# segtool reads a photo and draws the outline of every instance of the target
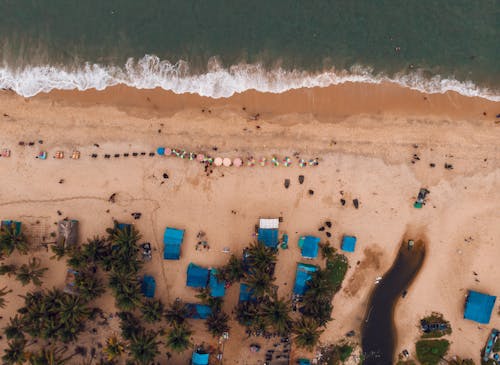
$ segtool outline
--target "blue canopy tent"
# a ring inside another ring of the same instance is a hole
[[[210,295],[213,297],[223,297],[225,294],[225,282],[223,281],[219,281],[216,275],[217,275],[217,270],[215,269],[211,269],[210,272],[209,285],[210,291]]]
[[[302,257],[310,259],[315,259],[318,255],[320,238],[312,236],[304,236],[299,239],[298,245],[301,250]]]
[[[239,302],[254,301],[255,299],[253,296],[253,292],[251,288],[246,284],[241,282],[240,287]]]
[[[258,241],[263,243],[264,245],[268,247],[275,248],[278,246],[278,238],[279,234],[278,229],[269,229],[259,228],[258,233]]]
[[[468,295],[466,301],[465,305],[464,318],[483,324],[489,324],[491,315],[497,297],[470,290]]]
[[[192,303],[187,303],[186,306],[188,317],[194,319],[205,319],[209,317],[212,312],[211,307],[207,305],[198,304]]]
[[[304,295],[307,290],[307,283],[311,278],[313,273],[317,271],[318,267],[316,266],[302,263],[298,263],[296,273],[296,277],[294,286],[293,293],[297,295]]]
[[[180,252],[184,234],[184,230],[167,227],[164,233],[164,259],[175,260],[179,260],[180,256]]]
[[[8,220],[3,220],[5,221],[1,221],[0,227],[6,229],[12,226],[14,226],[15,230],[15,233],[18,234],[22,231],[21,230],[22,223],[18,221]]]
[[[192,356],[192,365],[208,365],[209,363],[209,354],[205,353],[202,353],[194,352]]]
[[[357,240],[355,236],[343,236],[341,247],[342,250],[348,252],[354,252]]]
[[[153,298],[155,293],[156,283],[154,277],[153,277],[149,275],[144,275],[144,277],[141,283],[141,290],[144,296],[148,298]]]
[[[117,223],[117,228],[121,230],[125,230],[129,233],[130,233],[132,225],[131,224],[121,223]]]
[[[307,359],[302,359],[304,358],[298,360],[298,365],[309,365],[312,363]]]
[[[165,153],[165,147],[158,147],[157,150],[157,154],[161,156],[163,156]]]
[[[209,280],[209,269],[201,267],[192,263],[189,263],[187,271],[187,281],[186,285],[189,287],[198,288],[206,288]]]

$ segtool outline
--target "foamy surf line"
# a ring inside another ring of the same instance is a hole
[[[225,98],[249,90],[255,90],[260,92],[281,93],[294,89],[332,86],[349,82],[379,84],[383,82],[392,82],[411,89],[431,94],[453,91],[468,97],[479,97],[494,101],[500,101],[500,93],[476,86],[472,81],[462,82],[437,76],[429,79],[424,77],[417,71],[410,74],[401,74],[391,78],[381,74],[375,75],[369,67],[356,66],[344,71],[331,70],[315,73],[297,70],[290,71],[279,68],[268,71],[258,64],[240,64],[225,68],[214,61],[209,61],[208,70],[205,74],[191,74],[187,63],[183,61],[171,63],[154,56],[147,55],[138,61],[130,58],[123,67],[87,63],[83,67],[68,69],[48,65],[15,69],[5,65],[0,68],[0,88],[14,90],[17,94],[27,97],[56,90],[86,90],[90,89],[103,90],[110,86],[123,85],[139,89],[148,89],[161,88],[178,94],[191,93],[214,98]]]

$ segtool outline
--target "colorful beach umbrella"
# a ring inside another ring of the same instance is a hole
[[[157,150],[157,154],[163,156],[165,153],[165,148],[163,147],[158,147]]]
[[[243,162],[242,161],[240,158],[235,158],[233,161],[233,165],[236,167],[241,167]]]
[[[226,158],[223,159],[223,164],[226,168],[227,167],[231,166],[232,162],[231,159],[226,157]]]
[[[183,159],[184,159],[187,153],[184,149],[182,152],[181,152],[179,157]]]
[[[223,163],[223,159],[220,157],[216,157],[214,160],[214,165],[217,166],[221,166]]]
[[[176,150],[178,149],[172,149],[172,154],[173,154],[178,157],[180,156],[180,153]]]
[[[195,159],[196,158],[196,154],[192,152],[190,152],[189,155],[189,160],[191,161]]]
[[[262,167],[266,166],[267,162],[267,158],[265,157],[261,157],[260,161],[259,159],[260,166],[262,166]]]
[[[166,156],[170,156],[172,154],[172,150],[169,148],[165,148],[165,151],[164,152]]]
[[[251,167],[255,166],[256,162],[254,157],[249,157],[247,160],[247,166]]]
[[[290,166],[292,161],[290,157],[285,157],[283,160],[283,164],[285,167],[289,167]]]
[[[203,154],[197,154],[197,157],[196,157],[199,162],[204,162],[205,160],[205,155]]]
[[[301,167],[305,167],[307,164],[306,160],[305,160],[301,158],[299,161],[299,166]]]
[[[271,160],[272,164],[275,166],[279,166],[280,164],[278,158],[275,156],[273,156]]]

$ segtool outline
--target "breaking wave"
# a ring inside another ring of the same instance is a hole
[[[140,60],[129,59],[123,67],[87,63],[78,67],[34,66],[17,69],[5,65],[0,68],[0,88],[13,90],[22,96],[29,97],[56,89],[67,90],[82,90],[93,89],[102,90],[108,87],[121,84],[140,89],[160,88],[178,93],[192,93],[215,98],[229,97],[234,94],[253,89],[261,92],[280,93],[293,89],[330,86],[350,82],[363,82],[370,83],[393,82],[409,88],[428,93],[443,93],[449,91],[454,91],[466,96],[485,98],[494,101],[500,101],[500,93],[479,87],[471,81],[463,82],[438,76],[427,78],[421,72],[417,71],[407,74],[399,74],[391,77],[381,74],[376,74],[368,67],[356,66],[341,71],[333,69],[314,73],[297,70],[286,70],[278,67],[270,71],[257,64],[238,64],[225,69],[214,58],[209,62],[206,73],[198,74],[192,73],[188,64],[183,61],[172,63],[147,54]]]

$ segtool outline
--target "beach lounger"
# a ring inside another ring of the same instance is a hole
[[[64,159],[64,152],[62,151],[57,151],[54,156],[55,159]]]
[[[8,149],[2,149],[1,156],[4,157],[10,157],[11,153],[12,152]]]
[[[75,160],[80,158],[80,152],[76,150],[74,151],[73,152],[71,156],[72,159],[76,159]]]

